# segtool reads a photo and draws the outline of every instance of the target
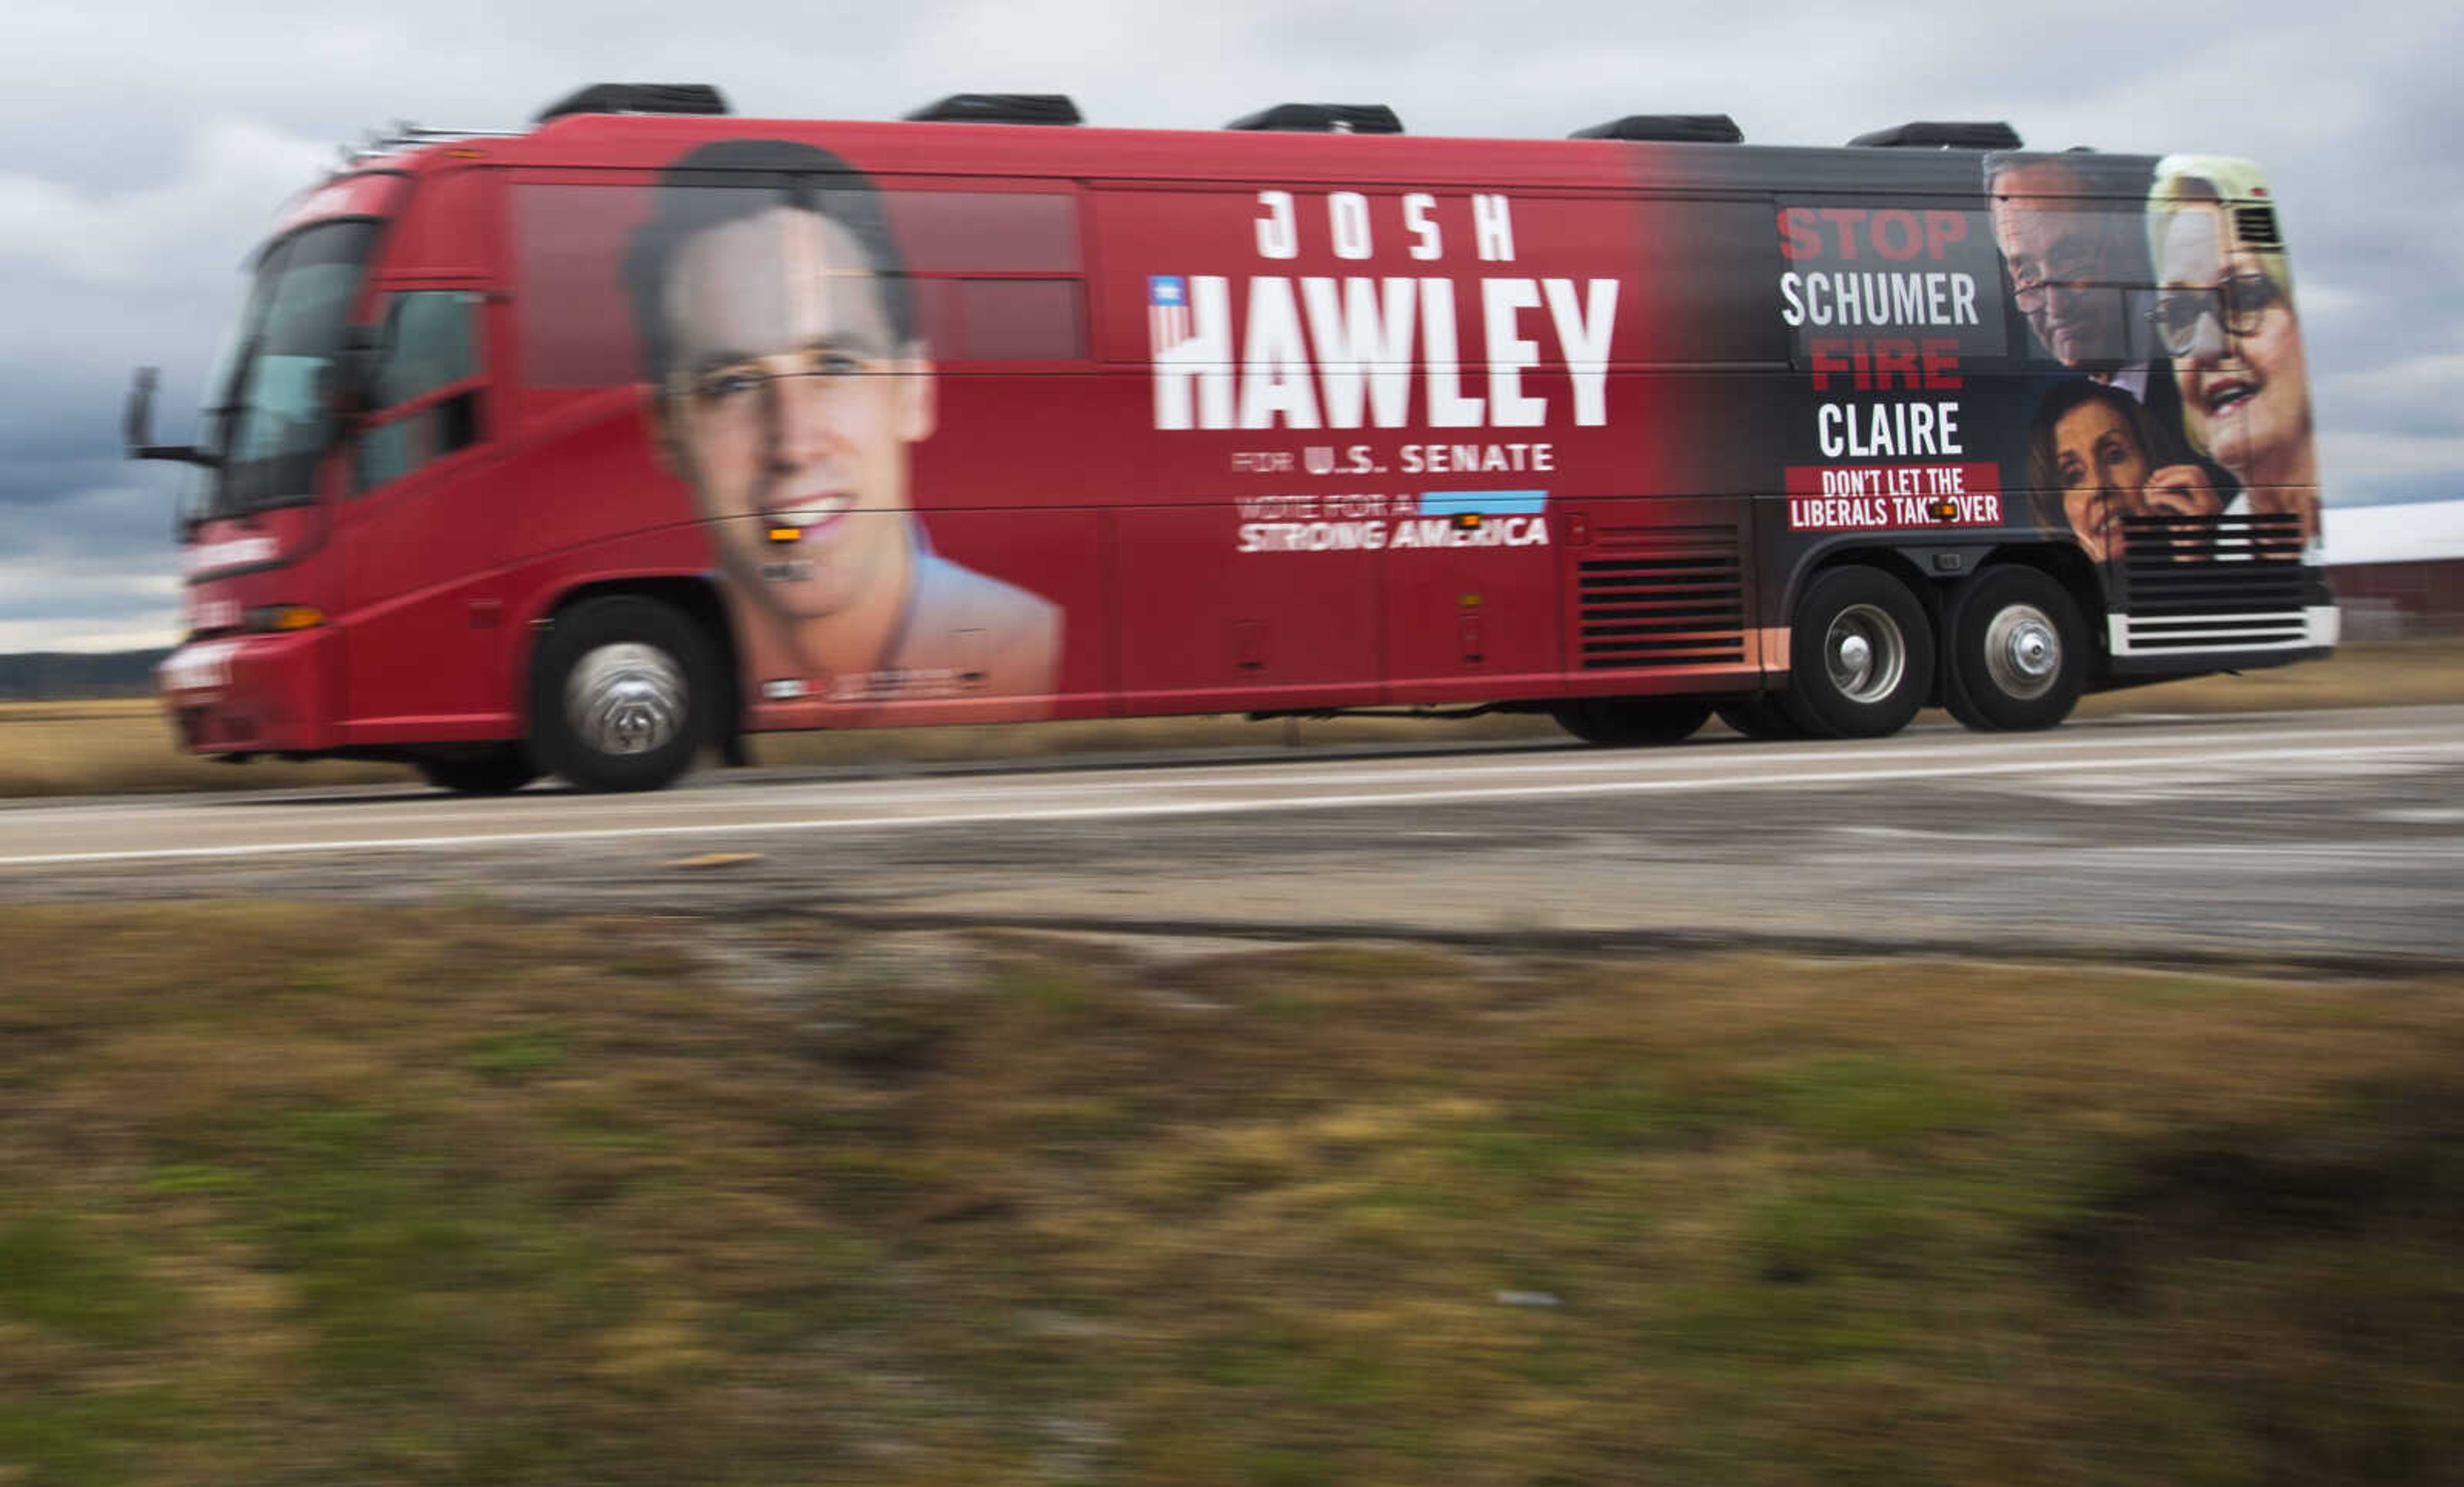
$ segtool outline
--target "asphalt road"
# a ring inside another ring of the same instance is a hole
[[[400,789],[138,798],[0,806],[0,900],[259,895],[392,901],[476,895],[521,908],[837,915],[876,925],[1002,924],[1153,933],[1293,937],[1338,933],[1617,946],[1763,944],[1856,951],[1947,951],[2387,969],[2455,965],[2464,947],[2464,707],[2078,722],[2046,735],[1985,736],[1939,726],[1875,742],[1756,744],[1724,738],[1629,753],[1544,744],[1109,759],[1055,765],[712,773],[659,796],[585,798],[544,786],[493,801]]]

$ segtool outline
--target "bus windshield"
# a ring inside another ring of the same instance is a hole
[[[346,317],[378,225],[363,220],[312,226],[282,240],[266,251],[224,361],[208,383],[215,403],[205,411],[204,448],[217,459],[193,515],[208,518],[312,500],[315,467],[332,441],[332,421],[326,395],[330,371],[342,346]]]

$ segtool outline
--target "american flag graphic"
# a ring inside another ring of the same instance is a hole
[[[1193,336],[1192,315],[1185,279],[1176,275],[1150,275],[1149,317],[1152,353],[1161,354],[1175,350]]]

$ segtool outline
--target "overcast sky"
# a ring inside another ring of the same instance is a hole
[[[746,0],[725,7],[449,0],[387,7],[165,0],[9,0],[0,21],[0,650],[167,645],[175,621],[171,497],[184,471],[120,459],[118,415],[133,364],[165,368],[159,437],[188,438],[202,376],[239,300],[238,264],[284,199],[320,174],[339,142],[397,119],[465,127],[517,127],[551,99],[592,80],[709,81],[751,117],[886,118],[955,91],[1067,91],[1095,124],[1207,128],[1278,100],[1386,101],[1415,133],[1547,138],[1629,112],[1727,111],[1754,142],[1836,144],[1861,131],[1915,118],[2009,119],[2034,147],[2249,154],[2270,167],[2296,269],[2331,505],[2453,498],[2464,493],[2464,292],[2453,261],[2464,237],[2464,9],[2452,4],[2111,4],[1918,5],[1813,0],[1713,6],[1258,0],[1178,7],[1143,0],[911,0],[876,5]]]

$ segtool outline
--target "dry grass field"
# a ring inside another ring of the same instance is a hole
[[[753,741],[758,760],[777,764],[1020,758],[1080,753],[1186,747],[1322,747],[1367,741],[1562,736],[1547,718],[1496,716],[1462,722],[1377,719],[1253,722],[1227,716],[769,735]],[[178,754],[158,706],[145,698],[0,705],[0,796],[278,787],[413,779],[404,767],[347,762],[221,764]],[[2167,684],[2088,698],[2079,711],[2088,717],[2133,711],[2214,712],[2464,701],[2464,643],[2447,642],[2350,645],[2330,662]]]
[[[15,1487],[254,1481],[410,1483],[1826,1483],[2438,1481],[2464,1456],[2464,981],[2343,982],[1916,960],[1471,958],[1370,945],[1163,955],[1109,942],[988,934],[867,936],[811,921],[520,920],[484,906],[358,910],[226,904],[18,909],[0,929],[0,1478]]]

